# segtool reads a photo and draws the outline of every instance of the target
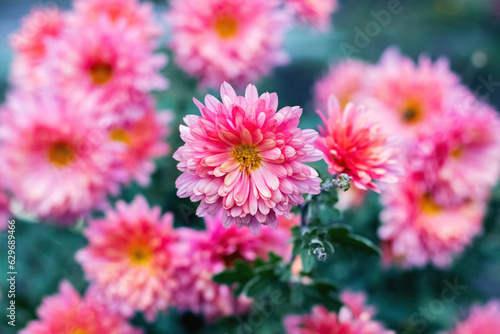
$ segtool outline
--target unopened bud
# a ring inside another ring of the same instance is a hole
[[[344,173],[342,173],[336,181],[335,181],[338,187],[344,191],[344,192],[350,189],[350,183],[352,179],[353,178]]]

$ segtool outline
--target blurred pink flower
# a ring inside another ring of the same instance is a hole
[[[0,178],[0,231],[7,229],[9,219],[11,218],[10,205],[10,200],[3,190],[1,183],[2,180]]]
[[[145,92],[156,89],[166,89],[167,81],[160,75],[159,70],[166,64],[166,56],[162,54],[154,54],[152,45],[143,41],[140,30],[130,26],[123,20],[114,22],[102,15],[93,25],[83,24],[75,24],[62,35],[51,47],[51,53],[49,57],[49,64],[54,83],[66,94],[76,101],[84,99],[90,94],[97,94],[102,98],[107,99],[114,94],[133,89]]]
[[[353,59],[346,59],[348,60],[343,60],[336,64],[330,66],[329,72],[317,81],[314,88],[315,106],[321,110],[327,110],[329,97],[333,94],[339,100],[342,110],[345,108],[348,102],[354,101],[354,97],[361,91],[367,76],[367,74],[371,67],[371,65],[361,61]]]
[[[500,301],[494,300],[483,306],[475,305],[471,308],[469,316],[464,320],[458,323],[453,330],[442,334],[493,334],[500,333]]]
[[[167,154],[170,149],[166,141],[166,137],[169,133],[168,123],[172,118],[172,114],[168,111],[156,111],[154,99],[150,95],[140,92],[131,92],[128,94],[124,94],[122,99],[111,101],[105,109],[109,108],[110,112],[106,112],[106,122],[111,140],[123,143],[126,147],[125,151],[119,154],[120,160],[131,176],[141,185],[147,185],[150,181],[150,175],[155,169],[155,164],[153,159],[161,157]]]
[[[205,1],[191,0],[175,0],[171,2],[172,8],[168,15],[168,21],[172,26],[172,39],[171,46],[174,50],[176,63],[190,75],[199,78],[203,86],[218,87],[224,80],[234,84],[241,85],[256,81],[261,77],[268,74],[275,66],[285,64],[288,58],[281,47],[284,31],[288,22],[286,14],[278,9],[279,1],[275,0],[255,0],[251,1],[229,0],[209,0]]]
[[[107,202],[106,197],[109,193],[116,194],[119,189],[119,183],[125,180],[126,172],[117,164],[116,157],[122,148],[122,144],[112,142],[104,138],[104,131],[99,128],[99,123],[96,117],[96,100],[89,98],[78,103],[57,97],[51,92],[44,91],[39,94],[30,94],[15,92],[10,95],[0,115],[0,155],[2,159],[4,180],[8,189],[12,192],[15,198],[23,204],[25,210],[32,212],[42,219],[53,219],[60,223],[70,223],[95,208],[105,206]]]
[[[485,204],[483,199],[460,199],[447,196],[440,196],[439,184],[435,185],[417,179],[412,173],[387,189],[382,193],[382,201],[384,208],[381,214],[382,225],[379,230],[379,235],[383,242],[383,259],[386,264],[395,263],[407,268],[412,267],[421,267],[431,262],[438,267],[445,267],[450,265],[453,257],[463,251],[482,230],[482,221],[485,211]]]
[[[278,100],[276,93],[259,95],[255,86],[249,85],[244,96],[237,96],[230,84],[224,83],[221,87],[222,103],[209,94],[205,97],[206,106],[195,100],[202,116],[190,115],[184,118],[187,126],[181,126],[181,137],[187,143],[175,152],[174,158],[179,161],[178,167],[183,173],[176,181],[177,193],[179,197],[190,197],[192,202],[201,201],[197,211],[198,216],[217,213],[221,207],[224,208],[222,223],[228,229],[235,219],[238,227],[248,226],[254,234],[259,232],[262,223],[276,228],[278,222],[276,215],[290,216],[291,205],[298,205],[304,202],[302,194],[308,193],[315,194],[319,193],[321,180],[315,170],[302,163],[320,160],[323,154],[314,148],[313,144],[318,134],[313,130],[301,130],[297,127],[299,123],[302,109],[298,107],[285,107],[277,112]]]
[[[344,191],[340,189],[337,189],[338,195],[338,201],[335,207],[339,210],[344,211],[349,209],[356,208],[361,206],[366,196],[367,191],[355,187],[351,187],[348,191]]]
[[[108,310],[88,296],[83,298],[78,293],[67,281],[61,282],[59,294],[45,298],[42,303],[37,312],[40,319],[29,323],[27,327],[19,332],[19,334],[63,334],[67,333],[78,334],[141,334],[142,330],[133,328],[123,317]]]
[[[47,66],[44,65],[47,58],[47,51],[49,40],[58,39],[66,25],[66,20],[62,12],[55,8],[34,8],[22,21],[21,29],[10,37],[10,44],[13,49],[14,53],[13,61],[11,65],[10,78],[12,85],[21,90],[31,91],[49,84],[51,77],[47,70]]]
[[[384,328],[382,324],[372,319],[374,309],[364,305],[366,297],[361,293],[342,292],[341,298],[345,305],[340,309],[339,313],[330,312],[323,306],[314,306],[310,314],[306,315],[292,315],[285,317],[284,324],[287,334],[395,334],[395,332]]]
[[[114,23],[123,21],[130,27],[139,30],[140,34],[145,42],[149,43],[161,36],[162,32],[161,26],[155,22],[154,8],[151,3],[140,2],[136,0],[79,0],[74,2],[75,12],[71,16],[72,20],[86,25],[95,24],[102,16]]]
[[[165,310],[171,303],[172,293],[177,285],[174,270],[178,255],[177,246],[178,237],[173,227],[173,216],[169,213],[162,216],[160,208],[156,207],[151,209],[145,199],[138,195],[130,205],[122,201],[117,202],[115,211],[108,211],[105,218],[91,221],[84,233],[90,244],[76,253],[76,259],[83,267],[86,277],[90,281],[93,293],[101,297],[109,308],[115,309],[126,316],[132,316],[135,311],[143,311],[149,321],[153,321],[158,311]]]
[[[361,101],[371,109],[375,111],[383,122],[384,127],[405,138],[414,138],[416,132],[430,126],[434,120],[442,115],[444,106],[448,103],[450,96],[454,94],[454,90],[459,89],[459,78],[451,72],[447,60],[442,58],[433,63],[428,57],[421,56],[417,65],[409,58],[402,56],[397,50],[390,48],[383,55],[379,63],[373,67],[366,79],[366,84]]]
[[[183,264],[178,267],[177,275],[180,285],[176,290],[175,299],[175,306],[181,310],[187,310],[204,315],[207,321],[212,322],[224,316],[241,314],[249,311],[252,300],[244,296],[234,297],[232,288],[225,285],[218,285],[211,280],[213,276],[233,266],[236,260],[251,262],[258,258],[266,259],[271,251],[285,258],[291,257],[291,248],[289,243],[291,239],[291,233],[286,221],[275,230],[265,227],[265,232],[255,236],[247,229],[239,229],[234,225],[227,229],[222,226],[222,211],[215,217],[209,217],[205,218],[206,226],[206,231],[198,231],[187,228],[180,229],[180,235],[184,249]]]
[[[331,15],[337,10],[338,4],[338,0],[285,0],[286,5],[296,14],[299,20],[307,24],[309,24],[321,30],[326,31],[330,29],[331,25]]]
[[[319,110],[318,113],[323,121],[325,128],[320,126],[320,135],[315,144],[317,148],[323,152],[331,174],[336,175],[345,173],[352,177],[353,185],[362,190],[371,189],[378,192],[378,188],[374,181],[378,181],[392,183],[397,181],[400,166],[398,162],[399,151],[392,139],[387,136],[385,131],[372,112],[367,110],[363,107],[348,103],[343,113],[336,98],[332,95],[329,102],[327,119]]]

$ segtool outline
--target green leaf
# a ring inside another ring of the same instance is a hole
[[[316,264],[316,260],[314,256],[309,254],[309,250],[307,249],[303,249],[300,253],[301,258],[302,262],[302,271],[306,273],[310,273],[314,268]]]
[[[362,236],[356,234],[352,232],[350,228],[344,225],[340,225],[329,228],[328,233],[328,238],[331,242],[354,247],[366,252],[378,255],[380,256],[381,252],[380,248],[377,246],[370,240]]]
[[[250,265],[246,263],[241,261],[237,261],[232,269],[227,270],[213,276],[212,280],[216,283],[223,285],[231,285],[235,283],[240,283],[244,284],[253,278],[254,276],[253,270]]]

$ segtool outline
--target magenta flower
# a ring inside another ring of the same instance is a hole
[[[244,96],[237,96],[230,84],[224,83],[221,87],[222,103],[209,94],[205,97],[205,105],[195,100],[202,116],[189,115],[185,119],[187,126],[181,126],[180,131],[185,144],[175,152],[174,158],[179,161],[178,167],[183,173],[176,181],[177,193],[179,197],[189,197],[193,202],[201,201],[197,211],[198,216],[217,213],[220,208],[224,209],[222,223],[227,229],[235,220],[238,227],[248,226],[254,234],[259,232],[261,224],[269,225],[275,229],[277,225],[277,215],[290,216],[291,206],[298,205],[304,202],[302,194],[319,194],[321,180],[315,170],[303,163],[322,159],[322,153],[314,148],[313,144],[318,134],[312,130],[302,130],[297,127],[303,109],[297,107],[285,107],[277,112],[278,100],[276,93],[259,95],[255,86],[249,85]]]
[[[107,100],[114,94],[136,90],[145,92],[156,89],[166,89],[167,81],[159,74],[159,70],[166,64],[166,55],[154,54],[151,43],[145,43],[140,29],[129,26],[125,20],[119,20],[115,22],[104,16],[100,16],[98,20],[91,25],[74,23],[51,47],[48,63],[53,79],[53,83],[69,96],[78,101],[85,98],[89,94],[97,94]]]
[[[475,305],[471,308],[469,316],[464,320],[458,322],[454,329],[442,334],[475,334],[479,333],[483,334],[492,333],[490,334],[500,333],[500,301],[494,300],[483,306]]]
[[[172,39],[171,46],[174,51],[177,64],[189,74],[200,79],[203,86],[217,87],[224,81],[239,85],[243,85],[249,82],[253,82],[266,75],[276,66],[287,62],[287,57],[281,47],[283,36],[287,23],[287,16],[278,9],[279,1],[273,0],[257,0],[249,1],[227,0],[209,0],[201,2],[197,0],[176,0],[171,2],[172,8],[168,15],[168,20],[172,27]]]
[[[162,33],[162,28],[155,20],[154,9],[151,3],[140,2],[137,0],[79,0],[74,2],[75,12],[71,16],[71,20],[84,24],[95,24],[102,17],[109,19],[112,23],[117,23],[121,21],[125,22],[128,27],[138,30],[143,40],[147,43],[154,42]]]
[[[392,183],[396,182],[400,167],[397,158],[399,151],[392,139],[387,136],[385,130],[370,111],[365,110],[364,107],[349,103],[342,114],[338,101],[331,95],[328,108],[328,119],[319,110],[318,113],[323,120],[325,128],[320,127],[320,136],[316,142],[316,147],[323,152],[331,174],[336,175],[345,173],[352,177],[354,185],[358,188],[363,190],[370,189],[378,191],[378,188],[374,181],[378,181]]]
[[[117,194],[121,182],[125,181],[126,172],[118,163],[116,158],[122,148],[122,144],[110,142],[104,135],[95,112],[96,100],[89,98],[84,102],[69,101],[55,96],[50,92],[43,92],[39,94],[27,94],[15,92],[10,95],[0,115],[0,153],[2,160],[4,181],[7,188],[26,210],[31,212],[43,219],[55,220],[61,223],[70,223],[94,209],[104,207],[107,202],[107,194]]]
[[[331,25],[331,15],[337,10],[338,4],[338,0],[285,0],[286,5],[293,11],[300,21],[324,31],[330,30]]]
[[[8,222],[11,216],[10,207],[10,200],[6,194],[5,193],[1,185],[1,178],[0,181],[0,231],[2,231],[6,229],[8,225]]]
[[[323,306],[316,306],[312,309],[311,314],[303,315],[292,315],[285,317],[284,324],[287,334],[395,334],[395,332],[384,328],[382,324],[372,319],[372,316],[374,312],[373,308],[364,305],[365,298],[364,294],[345,292],[340,297],[345,304],[338,313],[330,312]]]
[[[153,321],[158,311],[165,310],[170,305],[173,291],[177,284],[174,269],[178,257],[177,244],[178,237],[172,226],[174,217],[169,213],[162,216],[159,206],[151,209],[143,197],[139,196],[129,205],[121,201],[116,204],[116,211],[108,211],[105,218],[91,221],[84,233],[90,244],[76,253],[76,259],[83,267],[86,277],[91,283],[92,293],[101,297],[110,308],[115,309],[126,316],[131,316],[136,311],[144,312],[148,320]]]
[[[89,296],[82,298],[68,282],[61,282],[59,294],[44,299],[42,304],[37,311],[40,320],[30,322],[27,327],[19,332],[21,334],[50,334],[54,333],[89,334],[141,334],[143,330],[137,329],[128,324],[125,318],[103,307],[100,303]]]
[[[314,87],[315,104],[318,109],[327,111],[329,98],[333,93],[339,101],[342,111],[350,101],[355,101],[356,96],[362,89],[365,83],[367,74],[371,67],[370,65],[361,61],[353,59],[348,59],[331,66],[329,72],[317,81]]]
[[[463,199],[442,195],[439,184],[420,181],[416,174],[411,173],[396,184],[389,187],[382,195],[383,210],[380,217],[383,225],[379,228],[379,235],[383,242],[383,259],[385,263],[396,263],[406,268],[415,267],[421,267],[431,262],[438,267],[446,267],[450,265],[454,256],[462,252],[482,230],[482,221],[485,211],[485,205],[484,200],[467,198]]]
[[[287,225],[292,224],[281,217],[279,228],[274,230],[264,226],[265,232],[255,236],[247,229],[238,229],[234,225],[227,229],[222,226],[222,211],[215,217],[209,217],[205,218],[206,226],[206,231],[198,231],[186,228],[181,229],[179,233],[183,244],[183,264],[178,267],[177,276],[179,280],[179,286],[176,290],[175,297],[175,306],[181,310],[187,310],[204,315],[205,319],[210,322],[214,321],[224,316],[235,315],[248,312],[252,301],[245,296],[234,297],[232,288],[225,285],[218,285],[211,280],[213,276],[231,267],[236,260],[251,262],[258,258],[267,259],[270,251],[286,258],[291,257],[291,248],[289,244],[291,237],[290,229]]]
[[[166,141],[166,137],[170,132],[168,124],[172,118],[172,114],[168,111],[156,111],[154,99],[149,94],[133,91],[127,94],[124,94],[123,99],[111,100],[104,108],[103,114],[110,140],[125,144],[125,150],[119,153],[118,158],[120,162],[128,172],[131,178],[135,179],[140,185],[147,185],[150,180],[150,176],[155,169],[154,159],[161,157],[167,154],[170,149]]]

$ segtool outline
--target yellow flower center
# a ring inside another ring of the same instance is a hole
[[[246,171],[248,173],[250,169],[257,169],[260,165],[261,159],[256,148],[253,146],[243,144],[236,147],[233,151],[233,155],[234,159],[240,163],[240,167],[242,171]]]
[[[76,330],[72,330],[69,334],[87,334],[87,332],[81,329],[74,329]]]
[[[426,193],[422,198],[421,203],[421,208],[424,213],[431,215],[435,215],[439,213],[440,213],[441,209],[437,203],[433,200],[430,194]]]
[[[215,22],[214,26],[215,30],[218,34],[218,35],[224,39],[229,39],[233,37],[238,33],[239,27],[238,22],[233,17],[223,15],[225,16],[220,16]]]
[[[64,142],[56,142],[49,148],[48,155],[49,161],[53,164],[58,167],[64,167],[72,163],[75,159],[75,152],[72,146]]]
[[[150,263],[153,257],[153,251],[149,246],[140,244],[142,245],[136,245],[132,246],[129,250],[129,256],[132,263],[138,265],[144,265]]]
[[[406,103],[402,109],[402,118],[405,123],[414,124],[419,122],[423,117],[423,111],[419,102],[415,100],[411,100]]]
[[[458,146],[451,150],[450,155],[452,158],[459,159],[463,156],[464,152],[464,150],[463,146]]]
[[[122,142],[126,144],[130,144],[131,140],[129,133],[124,129],[119,127],[118,127],[111,130],[110,135],[110,139],[114,141],[117,141]]]
[[[102,63],[97,63],[90,67],[90,76],[94,84],[98,85],[102,85],[110,81],[112,77],[113,73],[113,69],[111,65],[110,64]]]

